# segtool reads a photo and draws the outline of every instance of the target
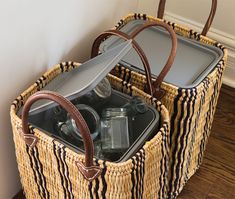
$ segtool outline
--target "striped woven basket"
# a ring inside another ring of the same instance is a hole
[[[27,199],[48,198],[75,198],[79,199],[102,198],[147,198],[166,198],[167,188],[167,176],[169,161],[168,139],[169,131],[169,118],[167,109],[158,101],[142,91],[118,78],[112,75],[108,76],[113,88],[129,95],[137,95],[143,97],[148,103],[153,105],[160,113],[161,124],[160,129],[152,139],[144,144],[144,146],[131,158],[128,161],[120,163],[113,163],[106,161],[95,159],[91,159],[92,164],[100,169],[101,172],[91,180],[86,180],[79,170],[77,162],[85,164],[86,156],[78,153],[64,145],[39,129],[26,125],[29,134],[24,133],[24,122],[16,113],[25,105],[28,98],[41,89],[61,73],[70,71],[74,68],[79,67],[79,63],[67,62],[57,65],[40,77],[37,81],[14,100],[10,110],[11,120],[14,138],[16,155],[22,184]],[[29,138],[37,138],[37,143],[30,146],[25,142],[25,136]]]
[[[113,29],[119,30],[129,22],[135,20],[143,19],[147,22],[163,22],[172,27],[175,33],[184,37],[199,41],[204,44],[215,46],[223,51],[223,56],[216,66],[198,86],[191,88],[182,88],[163,81],[160,88],[166,91],[165,95],[161,99],[162,103],[165,105],[169,112],[171,125],[170,132],[170,161],[169,182],[169,193],[168,198],[175,198],[181,191],[188,180],[196,171],[200,166],[211,129],[214,115],[219,94],[222,82],[222,77],[227,60],[227,50],[219,43],[188,28],[182,26],[168,21],[143,14],[130,14],[121,20]],[[119,64],[113,71],[112,74],[124,80],[142,90],[146,90],[147,79],[146,76]],[[213,4],[211,13],[203,32],[205,36],[212,22],[215,13],[215,9],[217,1],[213,0]],[[161,4],[165,1],[160,1],[160,6],[164,6]],[[160,12],[160,16],[164,13]],[[154,82],[156,79],[152,78]]]

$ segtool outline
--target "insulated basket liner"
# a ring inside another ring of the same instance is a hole
[[[202,44],[199,42],[188,39],[181,36],[177,35],[178,40],[178,44],[176,57],[174,63],[165,78],[164,81],[175,85],[181,87],[193,87],[199,84],[208,74],[216,65],[223,55],[223,52],[219,49],[215,47],[207,45]],[[158,27],[151,27],[144,30],[137,35],[135,39],[141,47],[145,53],[151,66],[151,70],[153,77],[159,74],[166,61],[170,51],[171,45],[171,41],[168,33],[164,30]],[[144,71],[141,61],[134,49],[131,49],[122,59],[121,63],[127,66],[134,68],[138,71]],[[101,52],[107,51],[109,49],[121,43],[123,40],[116,37],[112,36],[102,43],[100,48]],[[139,26],[145,23],[145,20],[136,20],[129,22],[123,27],[119,30],[128,34],[129,34],[135,30]]]

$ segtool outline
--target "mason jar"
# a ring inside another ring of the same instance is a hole
[[[93,108],[97,109],[101,108],[103,104],[109,100],[112,93],[112,90],[111,85],[108,79],[106,78],[104,78],[94,89],[87,93],[83,96],[74,101],[75,104],[79,103],[83,103],[93,107]]]
[[[61,137],[67,140],[75,139],[75,141],[77,140],[82,141],[82,137],[78,128],[77,128],[75,120],[67,113],[66,116],[66,120],[60,121],[62,120],[58,120],[56,124],[56,128],[58,132]],[[96,139],[99,134],[99,130],[100,118],[97,112],[91,107],[87,105],[83,104],[79,104],[75,105],[78,110],[79,110],[87,124],[91,133],[91,137],[94,141]]]
[[[120,150],[129,148],[130,144],[129,135],[129,124],[128,120],[127,109],[125,108],[107,108],[103,110],[100,128],[101,140],[102,146],[102,150]]]

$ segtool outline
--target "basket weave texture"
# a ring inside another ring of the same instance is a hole
[[[152,139],[144,144],[144,146],[131,158],[127,162],[115,163],[94,159],[94,165],[100,165],[102,172],[100,176],[91,182],[86,181],[75,164],[77,160],[84,162],[85,158],[83,154],[79,154],[70,148],[67,147],[44,132],[36,128],[30,127],[30,131],[37,136],[39,140],[36,146],[32,148],[27,146],[22,136],[22,122],[17,113],[22,107],[27,99],[33,94],[41,89],[56,77],[62,73],[70,71],[80,66],[80,64],[72,62],[67,62],[57,65],[43,75],[31,86],[15,99],[11,106],[10,113],[14,138],[17,161],[22,185],[27,199],[48,198],[75,198],[79,199],[102,198],[119,198],[123,199],[128,198],[166,198],[167,190],[167,179],[169,160],[169,117],[167,109],[158,101],[142,91],[118,78],[112,75],[107,75],[113,88],[129,95],[138,95],[145,99],[148,103],[153,105],[160,113],[161,124],[160,129]]]
[[[221,44],[190,29],[174,23],[142,14],[131,14],[119,21],[118,23],[114,28],[119,30],[130,21],[142,19],[150,22],[162,21],[171,26],[178,35],[195,40],[200,41],[201,43],[217,47],[223,51],[223,56],[214,69],[207,75],[202,82],[195,87],[191,88],[181,88],[169,83],[163,82],[161,86],[166,91],[166,95],[161,100],[168,110],[169,111],[171,127],[170,130],[170,160],[171,164],[169,174],[169,198],[175,198],[180,192],[185,184],[200,166],[211,129],[217,102],[222,82],[222,77],[227,61],[227,50]],[[139,73],[131,70],[121,65],[117,65],[112,74],[124,80],[142,90],[145,90],[146,86],[146,80],[145,75]]]

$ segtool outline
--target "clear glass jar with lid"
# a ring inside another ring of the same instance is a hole
[[[129,131],[130,126],[129,126],[127,110],[126,108],[107,108],[103,110],[100,128],[101,140],[102,146],[102,150],[120,150],[128,148],[130,146]]]

